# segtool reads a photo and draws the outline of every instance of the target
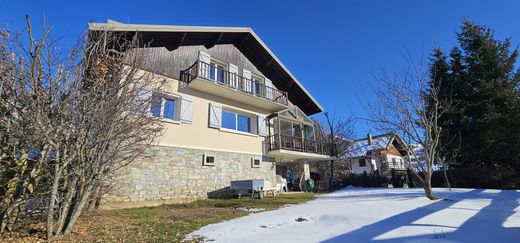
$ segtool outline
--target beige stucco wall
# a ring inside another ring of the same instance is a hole
[[[164,122],[164,133],[157,141],[158,145],[192,148],[229,152],[235,152],[262,155],[264,146],[264,137],[253,134],[245,134],[236,132],[232,132],[225,129],[209,128],[209,103],[216,102],[221,104],[223,108],[233,109],[254,115],[269,115],[270,112],[235,101],[229,100],[223,97],[219,97],[208,93],[191,89],[184,83],[175,79],[155,74],[154,78],[159,79],[167,79],[165,90],[170,95],[183,97],[187,95],[191,97],[193,102],[193,119],[191,124],[176,122]]]

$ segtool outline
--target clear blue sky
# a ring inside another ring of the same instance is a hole
[[[159,1],[110,1],[60,1],[0,0],[0,24],[7,24],[13,31],[22,29],[25,14],[29,14],[33,20],[39,22],[45,14],[48,25],[54,26],[54,37],[63,37],[63,45],[69,44],[85,29],[88,22],[105,22],[108,18],[123,22],[134,23],[184,25],[242,26],[252,27],[289,69],[330,113],[345,117],[351,115],[357,118],[365,116],[363,101],[371,97],[370,85],[378,84],[374,76],[382,69],[392,73],[403,61],[403,49],[408,49],[414,56],[427,55],[435,45],[447,50],[456,43],[455,33],[465,17],[494,28],[499,38],[512,37],[514,46],[520,42],[520,1],[510,0],[506,1],[444,0],[429,1],[423,0],[397,0],[291,1],[278,0],[246,1],[163,0]],[[356,124],[356,135],[362,136],[371,129],[360,119]]]

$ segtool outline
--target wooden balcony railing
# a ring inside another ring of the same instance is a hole
[[[287,150],[302,152],[319,154],[328,155],[333,155],[334,153],[330,145],[323,141],[319,141],[306,139],[299,137],[284,135],[275,134],[268,137],[267,140],[268,141],[267,145],[269,151],[282,149]]]
[[[181,81],[189,83],[195,78],[199,77],[218,84],[224,85],[230,88],[255,96],[262,98],[287,106],[288,104],[287,92],[281,91],[275,88],[267,86],[262,83],[239,75],[211,65],[202,61],[198,61],[185,70],[181,71],[180,77]]]

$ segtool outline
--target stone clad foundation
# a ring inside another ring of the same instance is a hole
[[[155,146],[147,152],[145,156],[119,171],[114,177],[114,188],[102,199],[105,205],[117,207],[125,207],[183,202],[212,197],[218,197],[227,194],[230,180],[263,179],[270,181],[275,186],[276,167],[274,162],[268,162],[259,155],[185,148],[162,146]],[[215,162],[213,166],[203,165],[203,155],[210,155],[215,157]],[[260,167],[256,168],[252,165],[252,158],[261,160]]]

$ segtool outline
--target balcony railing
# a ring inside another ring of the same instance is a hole
[[[267,86],[260,82],[239,75],[211,65],[202,61],[198,61],[188,68],[188,69],[181,71],[180,77],[181,81],[189,83],[194,79],[198,77],[219,84],[223,85],[235,90],[265,99],[287,106],[288,104],[287,92],[281,91],[272,87]]]
[[[284,135],[275,134],[268,137],[267,141],[268,141],[267,145],[269,151],[282,149],[286,150],[318,154],[327,155],[333,155],[334,153],[330,145],[325,142],[321,141],[312,140],[294,136]]]

